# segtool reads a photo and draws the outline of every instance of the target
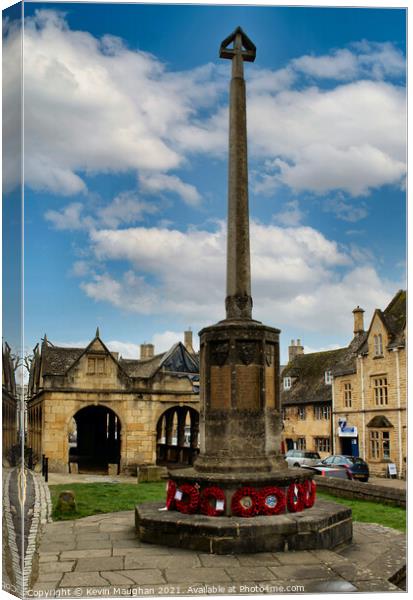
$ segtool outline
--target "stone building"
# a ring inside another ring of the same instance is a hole
[[[299,340],[292,340],[289,349],[289,362],[282,371],[281,386],[281,398],[283,425],[283,434],[282,438],[285,451],[293,448],[302,450],[317,451],[322,458],[332,453],[332,422],[331,418],[332,402],[332,371],[346,352],[345,348],[335,350],[305,354],[304,349]]]
[[[126,359],[109,350],[102,340],[98,331],[86,348],[55,347],[46,337],[35,347],[28,387],[28,444],[38,460],[43,454],[49,458],[49,470],[59,472],[92,470],[106,472],[109,465],[117,465],[118,472],[135,472],[138,465],[174,463],[191,464],[198,448],[199,414],[199,370],[198,357],[192,348],[192,332],[185,332],[185,344],[177,343],[167,352],[156,355],[152,344],[141,344],[140,359]]]
[[[15,375],[15,360],[12,355],[10,347],[5,341],[2,348],[2,454],[3,458],[10,458],[10,452],[12,447],[18,443],[18,396]]]
[[[380,476],[388,475],[388,464],[396,465],[397,475],[404,477],[406,473],[407,439],[406,409],[407,405],[406,336],[406,292],[400,289],[385,310],[375,309],[368,331],[364,331],[363,315],[364,311],[358,307],[354,311],[354,338],[351,349],[333,369],[334,379],[333,421],[334,425],[334,447],[336,453],[359,455],[369,463],[371,473]]]

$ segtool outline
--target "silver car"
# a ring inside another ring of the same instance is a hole
[[[320,462],[320,458],[319,452],[290,449],[292,450],[288,450],[285,456],[285,460],[290,468],[293,467],[312,466]]]

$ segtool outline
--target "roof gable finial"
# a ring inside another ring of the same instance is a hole
[[[100,338],[100,334],[99,327],[97,327],[96,331],[95,338]]]

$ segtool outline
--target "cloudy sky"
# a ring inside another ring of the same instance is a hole
[[[88,343],[99,324],[102,338],[125,356],[138,356],[137,344],[152,341],[159,351],[167,349],[189,325],[195,331],[224,317],[226,224],[227,112],[230,63],[218,58],[219,43],[239,24],[258,47],[256,63],[246,65],[249,150],[253,317],[282,330],[282,361],[290,339],[300,338],[308,351],[346,345],[352,337],[352,310],[357,304],[365,308],[367,326],[375,307],[384,308],[396,291],[405,285],[405,185],[406,161],[405,82],[405,10],[330,8],[115,5],[28,2],[25,6],[25,346],[33,346],[45,332],[54,343]],[[4,29],[4,52],[13,54],[19,41],[12,19]],[[7,188],[11,194],[18,177],[12,164],[4,166]],[[13,70],[4,70],[6,88],[13,89]]]

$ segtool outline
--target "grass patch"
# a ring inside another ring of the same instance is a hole
[[[406,511],[404,508],[391,506],[364,500],[349,499],[335,496],[325,492],[317,491],[317,497],[328,500],[340,503],[352,509],[354,521],[370,523],[376,523],[402,531],[406,531]]]
[[[156,482],[154,483],[127,484],[121,483],[112,484],[108,483],[78,483],[53,485],[49,486],[50,490],[53,508],[52,516],[54,520],[69,520],[104,513],[121,511],[134,509],[135,505],[147,501],[159,501],[164,500],[166,496],[165,487],[165,482]],[[58,511],[56,507],[59,493],[66,490],[70,490],[75,494],[76,502],[76,511],[69,514]]]
[[[153,483],[128,484],[120,483],[115,484],[105,483],[79,483],[55,485],[50,486],[53,509],[52,515],[54,520],[70,520],[97,514],[127,510],[133,510],[136,504],[148,501],[161,501],[165,499],[165,482],[157,482]],[[352,508],[354,521],[376,523],[402,531],[406,530],[406,512],[404,508],[390,506],[368,501],[342,498],[323,492],[318,491],[317,496],[324,499],[334,501]],[[58,512],[56,506],[60,491],[71,490],[75,493],[77,510],[69,514]]]

